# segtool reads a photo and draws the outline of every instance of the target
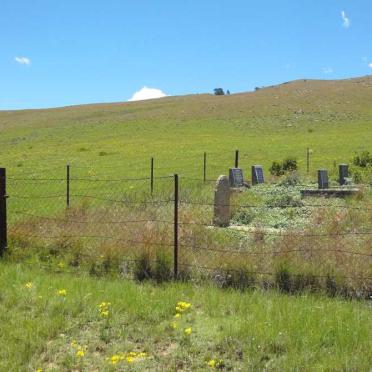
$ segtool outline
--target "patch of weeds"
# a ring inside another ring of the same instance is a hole
[[[275,192],[267,199],[265,204],[269,207],[273,208],[274,207],[282,208],[289,207],[300,207],[304,205],[302,200],[301,200],[299,195],[295,195],[288,190],[287,188],[282,188],[284,189],[280,190],[276,188]]]
[[[300,273],[302,274],[298,274],[293,277],[292,286],[292,292],[302,292],[306,290],[313,292],[320,290],[322,286],[320,281],[318,277],[311,273]]]
[[[301,184],[301,179],[298,173],[294,171],[286,175],[286,177],[278,184],[281,186],[286,186],[284,187],[291,186],[295,186]]]
[[[150,256],[148,252],[142,252],[137,258],[137,259],[134,266],[134,276],[136,280],[141,281],[148,280],[152,278],[153,274],[151,266],[151,260]]]
[[[369,151],[363,151],[360,153],[356,153],[353,159],[353,164],[356,166],[360,167],[365,168],[369,166],[372,166],[372,154],[369,153]]]
[[[287,265],[285,264],[280,264],[277,268],[275,274],[275,282],[277,287],[279,291],[286,293],[290,293],[292,289],[292,277],[289,269]]]
[[[222,268],[216,271],[213,275],[213,280],[219,287],[224,288],[232,288],[236,289],[243,290],[255,287],[256,283],[256,275],[247,267],[242,267],[232,268],[226,267],[228,268]]]
[[[164,250],[160,249],[156,251],[156,259],[155,266],[153,271],[153,275],[156,282],[160,283],[168,281],[172,279],[172,264],[170,256],[164,251]]]
[[[248,225],[252,223],[256,215],[255,211],[251,208],[241,208],[235,214],[232,219],[232,222],[235,223],[239,224]]]

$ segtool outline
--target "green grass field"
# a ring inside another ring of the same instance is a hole
[[[298,159],[300,182],[314,187],[317,168],[329,168],[332,185],[337,180],[337,163],[351,162],[355,152],[372,151],[372,77],[338,81],[297,81],[248,93],[226,96],[198,95],[141,102],[90,105],[44,110],[0,111],[0,166],[7,168],[9,248],[0,268],[0,370],[44,370],[207,370],[213,367],[227,370],[369,370],[371,363],[371,311],[369,302],[341,299],[345,297],[367,298],[371,292],[372,214],[372,190],[365,184],[356,197],[343,200],[299,199],[300,186],[264,185],[233,196],[233,223],[252,230],[209,229],[213,209],[209,204],[213,199],[214,180],[233,166],[235,149],[240,149],[240,165],[249,181],[251,164],[263,164],[267,181],[284,182],[286,178],[272,178],[267,171],[271,163],[290,156]],[[182,273],[191,282],[154,284],[160,274],[168,280],[172,270],[173,208],[173,173],[180,174],[180,265],[197,267],[195,272]],[[155,281],[140,284],[127,280],[132,261],[143,259],[145,255]],[[155,191],[151,198],[149,179],[122,182],[122,178],[149,178],[151,156],[155,161]],[[66,210],[66,164],[71,164],[71,208]],[[179,318],[174,318],[177,301],[191,302],[191,309]],[[312,148],[310,174],[306,175],[306,150]],[[203,184],[203,152],[207,152],[207,183]],[[108,317],[100,315],[98,304],[109,302]],[[363,183],[372,183],[372,173],[368,167],[363,172]],[[245,292],[218,287],[245,287]],[[274,289],[294,294],[289,296]]]
[[[21,265],[0,265],[0,301],[1,327],[0,370],[5,371],[64,371],[73,370],[96,371],[108,371],[213,370],[207,365],[213,360],[221,364],[216,369],[231,370],[269,370],[273,371],[294,370],[318,371],[323,370],[366,371],[370,369],[372,330],[370,305],[366,303],[331,299],[312,295],[292,296],[281,295],[274,292],[254,292],[224,291],[208,286],[199,287],[186,284],[169,284],[162,286],[147,284],[141,285],[126,281],[109,279],[95,279],[84,276],[45,273],[37,269]],[[192,306],[179,317],[175,317],[178,301],[190,302]],[[108,314],[102,315],[98,306],[103,302],[110,302]],[[146,353],[142,358],[127,359],[129,352]]]

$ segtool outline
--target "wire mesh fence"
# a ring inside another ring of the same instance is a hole
[[[52,177],[29,175],[6,177],[5,170],[0,175],[1,187],[0,224],[3,247],[10,244],[29,258],[36,251],[43,265],[56,266],[62,258],[72,268],[85,266],[93,273],[114,271],[128,277],[151,277],[160,273],[165,277],[189,277],[195,275],[226,281],[231,280],[235,273],[258,277],[264,282],[290,269],[292,278],[309,275],[320,280],[330,277],[347,280],[351,286],[370,292],[372,287],[372,208],[369,204],[347,205],[331,205],[324,199],[304,205],[283,204],[279,206],[234,200],[229,205],[234,213],[252,209],[270,215],[276,210],[296,213],[305,209],[308,217],[313,222],[302,229],[294,228],[278,229],[256,226],[237,225],[224,229],[213,227],[213,180],[165,174],[156,177],[155,172],[147,176],[126,177],[78,172],[72,168],[67,168],[64,176]],[[200,193],[200,187],[206,188],[204,194]]]

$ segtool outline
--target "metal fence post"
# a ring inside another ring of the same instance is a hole
[[[7,247],[7,208],[6,179],[6,169],[4,168],[0,168],[0,255],[1,257],[4,253]]]
[[[154,181],[154,158],[152,157],[151,156],[150,173],[150,187],[151,195],[153,195]]]
[[[174,174],[174,279],[177,279],[178,275],[178,216],[179,196],[179,183],[178,174]]]
[[[207,158],[207,154],[208,153],[204,152],[203,165],[203,181],[206,182],[206,168]]]
[[[235,168],[238,168],[239,166],[239,150],[236,150],[235,153]]]
[[[70,205],[70,165],[68,164],[66,168],[66,205],[68,209]]]

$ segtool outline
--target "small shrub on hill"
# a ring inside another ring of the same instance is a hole
[[[273,162],[270,168],[269,167],[270,174],[277,176],[280,176],[284,174],[283,165],[276,161],[273,161]]]
[[[282,166],[284,171],[291,171],[289,172],[296,171],[298,169],[297,162],[298,161],[294,158],[287,158],[283,161],[283,165]]]
[[[292,172],[297,170],[298,169],[297,160],[294,158],[289,158],[291,157],[284,159],[282,163],[275,161],[274,160],[269,170],[271,174],[276,176],[280,176],[285,174],[285,172]]]
[[[353,164],[356,166],[360,167],[365,168],[369,166],[372,166],[372,154],[369,153],[369,151],[364,151],[360,153],[361,154],[356,153],[353,159]]]

